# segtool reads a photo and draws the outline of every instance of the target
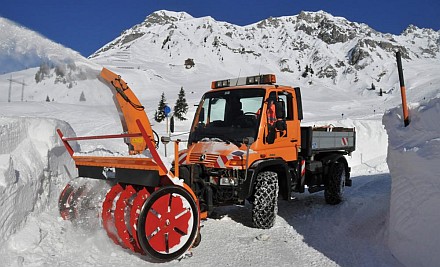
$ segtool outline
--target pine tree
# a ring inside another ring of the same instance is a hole
[[[48,76],[50,75],[50,71],[51,67],[46,63],[42,63],[40,66],[40,67],[35,76],[36,83],[42,82],[41,81],[45,78],[43,77]]]
[[[166,101],[164,91],[161,96],[161,97],[160,101],[158,105],[158,109],[156,110],[154,118],[155,120],[156,121],[160,123],[161,122],[165,119],[165,112],[164,110],[166,105]]]
[[[304,78],[306,78],[308,75],[308,71],[304,71],[301,76]]]
[[[183,88],[182,86],[178,95],[178,99],[176,101],[174,108],[174,115],[177,119],[182,121],[187,119],[185,116],[188,110],[188,105],[185,96],[185,92]]]
[[[80,102],[86,101],[86,99],[83,90],[82,92],[79,99]]]
[[[308,76],[309,72],[309,67],[310,66],[306,65],[305,69],[301,76],[304,78],[306,78]]]
[[[47,94],[46,101],[46,102],[50,102],[50,99],[48,95]]]

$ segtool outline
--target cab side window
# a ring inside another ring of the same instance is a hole
[[[288,93],[284,95],[281,95],[280,98],[282,98],[285,103],[286,120],[288,120],[289,121],[294,119],[293,104],[293,98],[292,94]]]

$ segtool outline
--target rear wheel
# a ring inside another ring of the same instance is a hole
[[[324,194],[326,203],[329,204],[334,205],[338,204],[342,201],[343,197],[344,187],[345,189],[346,172],[345,163],[343,162],[335,161],[330,167],[328,175],[328,180],[326,185]]]
[[[257,174],[255,189],[253,198],[252,215],[252,219],[254,227],[263,229],[267,229],[271,228],[274,224],[278,209],[277,205],[278,193],[278,178],[277,173],[270,171],[264,171]]]

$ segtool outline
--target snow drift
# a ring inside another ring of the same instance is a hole
[[[71,160],[56,132],[57,127],[70,136],[75,134],[69,124],[60,120],[44,118],[20,118],[0,117],[0,227],[0,242],[6,241],[10,235],[23,226],[31,212],[38,212],[55,203],[49,203],[50,201],[55,202],[60,190],[65,184],[69,174],[75,175],[74,165]]]
[[[440,214],[438,210],[440,203],[440,137],[440,98],[437,98],[410,110],[411,122],[408,127],[404,127],[401,117],[401,107],[393,109],[384,115],[383,122],[389,135],[388,156],[387,160],[392,180],[392,184],[390,204],[389,235],[389,245],[392,252],[402,263],[408,266],[437,266],[440,261],[440,255],[437,250],[440,243],[440,236],[438,232],[438,224],[440,220]]]

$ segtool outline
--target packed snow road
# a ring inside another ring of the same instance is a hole
[[[273,264],[279,266],[401,266],[392,256],[386,245],[386,222],[388,213],[389,193],[391,181],[388,174],[353,176],[353,187],[346,189],[346,200],[338,206],[330,206],[325,203],[322,193],[300,195],[290,202],[280,201],[276,225],[271,230],[260,230],[251,228],[250,213],[250,207],[242,207],[224,208],[221,213],[226,216],[218,220],[207,220],[202,232],[204,243],[194,250],[194,256],[198,255],[201,250],[203,255],[212,253],[217,247],[218,254],[209,255],[210,261],[225,265],[235,265],[236,261],[246,265]]]
[[[322,193],[301,195],[289,202],[279,201],[279,212],[275,226],[268,230],[255,229],[251,227],[250,207],[225,207],[217,210],[218,219],[209,219],[203,223],[201,244],[179,262],[171,262],[163,265],[192,266],[196,265],[211,266],[254,266],[270,264],[277,266],[401,266],[392,256],[386,245],[386,224],[389,202],[390,176],[385,174],[353,176],[353,187],[346,189],[346,200],[338,206],[326,206]],[[25,227],[8,242],[0,251],[7,266],[132,266],[142,264],[153,264],[153,262],[112,243],[103,229],[79,229],[68,222],[60,219],[56,207],[56,203],[52,203],[48,210],[40,214],[31,215]]]

